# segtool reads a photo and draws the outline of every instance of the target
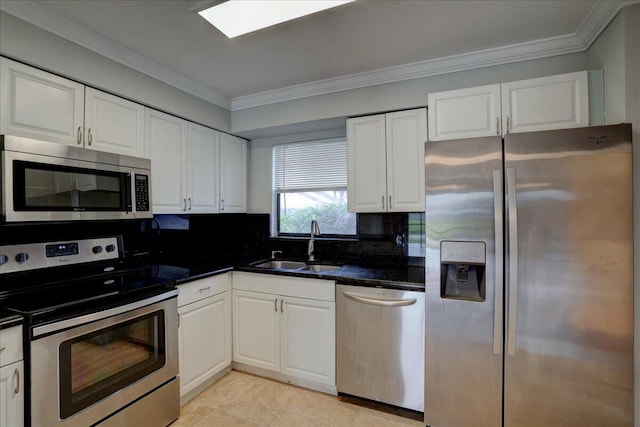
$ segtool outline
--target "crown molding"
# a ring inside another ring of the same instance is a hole
[[[31,0],[16,1],[0,1],[0,10],[10,14],[115,61],[221,107],[234,111],[310,97],[379,85],[505,64],[586,51],[621,9],[640,0],[601,0],[596,2],[576,33],[528,42],[445,57],[343,76],[237,97],[231,99],[164,66],[159,64],[124,46],[54,12],[42,5]]]
[[[307,83],[259,93],[233,98],[231,110],[234,111],[303,98],[391,83],[486,67],[559,55],[580,52],[584,50],[580,39],[573,35],[569,35],[478,51],[397,66]]]
[[[528,42],[445,57],[328,79],[232,98],[231,111],[246,109],[292,100],[378,85],[440,75],[450,73],[536,59],[586,51],[621,9],[627,5],[640,2],[640,0],[615,1],[601,0],[595,4],[579,27],[576,33]]]
[[[147,58],[139,53],[95,32],[89,28],[67,18],[49,9],[45,6],[30,0],[20,1],[0,1],[0,10],[5,12],[92,51],[190,94],[229,110],[231,106],[231,101],[229,97],[219,94],[207,86],[200,84],[173,70]]]

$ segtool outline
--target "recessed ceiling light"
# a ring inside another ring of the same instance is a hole
[[[355,0],[230,0],[199,11],[200,15],[230,38],[245,34],[314,13],[354,1]]]

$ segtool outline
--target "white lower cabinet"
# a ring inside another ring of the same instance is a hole
[[[0,427],[18,427],[23,425],[24,397],[24,371],[23,362],[21,361],[0,368]]]
[[[239,363],[282,374],[285,380],[291,378],[307,381],[300,384],[314,388],[314,383],[335,387],[335,282],[324,280],[239,272],[234,272],[233,284],[233,361]]]
[[[24,425],[24,371],[22,347],[22,326],[15,326],[0,331],[0,427],[20,427]]]
[[[220,275],[191,282],[179,286],[180,293],[178,299],[179,329],[179,354],[180,392],[182,404],[194,396],[216,379],[216,375],[222,372],[231,365],[231,337],[232,333],[231,316],[230,272]]]

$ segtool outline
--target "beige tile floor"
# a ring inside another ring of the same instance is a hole
[[[181,416],[171,427],[263,426],[294,426],[298,427],[311,426],[352,426],[414,427],[423,426],[421,422],[346,402],[340,398],[236,371],[232,371],[181,408]]]

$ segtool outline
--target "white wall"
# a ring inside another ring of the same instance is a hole
[[[134,70],[10,15],[0,11],[0,54],[70,78],[106,91],[111,92],[147,105],[223,131],[230,132],[230,112],[224,109]]]
[[[242,136],[243,132],[310,121],[369,114],[379,112],[426,106],[428,93],[452,89],[526,79],[587,69],[586,54],[578,53],[479,69],[387,84],[295,100],[235,111],[232,113],[231,126],[233,132]]]
[[[640,427],[640,3],[624,10],[625,48],[625,72],[626,82],[625,113],[626,121],[632,123],[634,147],[633,155],[634,208],[634,283],[635,325],[634,329],[635,355],[635,426]]]
[[[624,37],[625,25],[624,13],[620,13],[611,22],[606,29],[598,38],[587,52],[587,64],[590,69],[603,69],[604,77],[604,89],[605,123],[610,125],[625,122],[625,48]]]

